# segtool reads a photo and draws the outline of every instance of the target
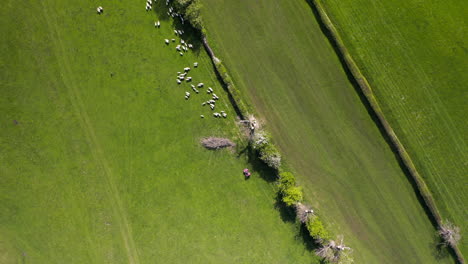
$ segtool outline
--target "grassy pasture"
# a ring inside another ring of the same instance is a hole
[[[238,87],[251,98],[261,117],[267,124],[288,162],[297,173],[297,179],[304,188],[305,197],[314,207],[318,208],[333,230],[340,234],[344,234],[348,244],[354,248],[356,263],[453,263],[453,259],[444,252],[440,256],[436,251],[435,229],[431,224],[410,183],[346,75],[333,49],[321,31],[309,6],[306,1],[226,1],[204,0],[204,12],[209,40],[216,53],[225,63]]]
[[[163,39],[175,37],[169,20],[163,18],[164,12],[145,12],[143,2],[123,1],[103,3],[104,15],[96,15],[96,2],[86,0],[72,3],[56,0],[18,1],[3,1],[0,11],[0,94],[0,242],[0,263],[284,263],[310,263],[315,259],[297,232],[297,227],[275,209],[275,187],[261,178],[261,170],[254,171],[252,179],[244,181],[241,170],[251,166],[246,156],[237,157],[229,151],[209,152],[198,145],[200,137],[211,135],[237,137],[235,115],[214,75],[211,62],[202,49],[180,57],[172,44],[167,48]],[[189,90],[188,85],[176,85],[176,73],[197,60],[201,66],[191,72],[195,82],[201,81],[214,88],[220,99],[216,110],[227,110],[228,119],[214,119],[207,108],[201,108],[201,102],[209,97],[203,92],[184,101],[184,92]],[[163,26],[158,31],[153,25],[160,18]]]
[[[466,219],[466,207],[468,203],[467,184],[468,159],[466,105],[468,94],[466,88],[468,77],[466,71],[468,59],[467,25],[466,21],[467,7],[459,1],[425,1],[337,1],[331,0],[323,3],[353,56],[372,86],[377,97],[388,119],[411,156],[416,166],[428,185],[443,216],[461,227],[465,237],[468,226]],[[464,255],[468,255],[468,242],[464,239],[461,244],[461,249]]]

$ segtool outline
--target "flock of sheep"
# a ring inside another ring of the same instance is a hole
[[[191,68],[186,66],[182,72],[177,72],[177,77],[176,81],[179,85],[184,82],[189,83],[193,91],[197,94],[199,94],[199,88],[204,88],[204,83],[198,83],[196,86],[190,82],[192,82],[192,77],[187,76]],[[191,49],[193,49],[193,45],[184,41],[181,37],[185,32],[182,30],[173,30],[176,36],[180,37],[180,44],[175,47],[176,51],[178,51],[180,56],[182,56]],[[208,105],[212,111],[216,106],[216,102],[219,98],[210,86],[206,91],[207,94],[211,95],[211,99],[202,103],[202,106]],[[171,7],[169,7],[168,15],[174,18],[179,17],[183,25],[184,22],[184,18]],[[226,118],[228,114],[224,111],[214,112],[213,115],[216,118],[222,117]],[[147,0],[146,5],[146,11],[152,10],[152,3],[158,0]],[[165,38],[165,44],[168,45],[172,42],[176,42],[176,39],[172,38],[171,40]],[[185,93],[185,99],[188,100],[190,99],[191,93],[187,91]],[[155,28],[160,28],[161,24],[159,20],[154,23]],[[98,14],[103,14],[103,9],[100,5],[97,9]],[[198,61],[193,64],[194,69],[198,67]],[[170,0],[166,0],[166,5],[169,5]],[[200,115],[201,118],[204,118],[204,115]]]
[[[205,85],[206,84],[200,82],[196,85],[192,84],[192,77],[188,76],[189,72],[191,71],[191,67],[185,67],[182,72],[177,72],[177,77],[176,81],[179,85],[183,83],[185,81],[186,83],[190,83],[191,88],[196,94],[200,93],[199,89],[204,87]],[[213,88],[209,87],[206,91],[207,94],[211,95],[211,99],[207,100],[209,101],[202,102],[202,106],[206,106],[207,105],[209,106],[211,110],[214,110],[216,106],[216,101],[218,101],[219,97],[215,94]],[[226,111],[220,111],[219,113],[214,111],[213,116],[217,118],[222,117],[226,118],[228,114],[224,112]],[[186,91],[185,94],[185,100],[189,100],[191,96],[190,92]],[[198,63],[196,61],[193,65],[194,69],[198,67]],[[200,115],[201,118],[204,118],[204,115]]]

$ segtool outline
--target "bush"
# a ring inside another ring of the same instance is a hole
[[[260,159],[263,161],[270,167],[277,170],[281,165],[281,156],[279,152],[275,146],[271,143],[268,143],[263,146],[260,150]]]
[[[290,187],[295,186],[296,182],[294,175],[290,172],[283,172],[279,174],[278,184],[280,192],[282,192],[286,189]]]
[[[306,223],[306,227],[312,237],[313,238],[317,241],[325,241],[330,239],[329,233],[328,233],[319,217],[317,215],[313,215],[315,216],[310,217]]]
[[[438,231],[438,233],[443,241],[442,244],[446,246],[456,247],[458,243],[461,238],[460,232],[460,228],[448,221],[445,221],[440,227]]]
[[[174,3],[175,8],[188,20],[193,27],[199,30],[204,34],[205,33],[205,29],[204,28],[201,14],[201,10],[202,6],[199,0],[176,0]]]
[[[307,206],[301,203],[297,203],[296,205],[295,203],[295,209],[297,218],[300,222],[304,224],[307,223],[308,220],[311,216],[312,218],[313,211]]]
[[[282,201],[288,206],[292,206],[301,201],[302,201],[303,195],[302,197],[302,192],[300,187],[293,186],[286,189],[281,192],[282,197]]]

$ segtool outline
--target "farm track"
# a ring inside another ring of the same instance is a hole
[[[122,240],[123,240],[129,264],[139,264],[138,253],[133,238],[131,228],[128,222],[125,210],[120,197],[119,192],[115,183],[115,177],[97,138],[89,117],[87,114],[78,89],[74,84],[76,82],[68,76],[73,76],[73,73],[69,67],[70,63],[62,42],[60,34],[56,26],[57,23],[50,20],[47,4],[41,2],[44,15],[47,21],[50,34],[53,39],[55,39],[54,44],[57,55],[62,71],[62,79],[76,114],[79,121],[88,141],[88,145],[96,161],[104,170],[104,174],[107,185],[106,191],[109,198],[112,201],[111,206],[118,224]]]

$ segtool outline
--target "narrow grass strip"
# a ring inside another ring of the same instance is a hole
[[[367,80],[360,70],[347,49],[339,34],[322,5],[320,0],[307,0],[316,10],[319,16],[320,21],[325,27],[329,34],[330,40],[338,49],[338,56],[340,56],[345,63],[345,65],[351,73],[380,123],[397,152],[399,156],[415,183],[419,192],[438,227],[440,228],[442,224],[442,217],[436,205],[433,197],[423,178],[421,177],[408,153],[392,128],[386,119],[384,114]],[[453,246],[452,248],[459,263],[465,263],[463,255],[457,246]]]

